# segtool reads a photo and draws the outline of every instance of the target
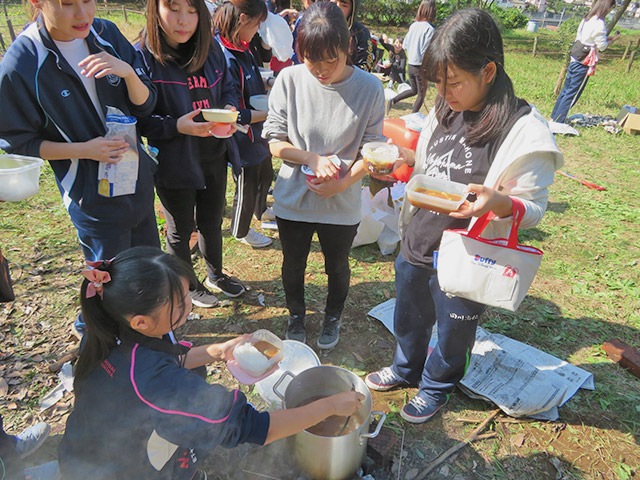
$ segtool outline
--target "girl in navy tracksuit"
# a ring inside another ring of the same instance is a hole
[[[191,264],[189,241],[195,222],[198,232],[198,243],[207,267],[205,286],[235,298],[246,290],[240,282],[225,275],[222,270],[222,223],[225,201],[228,155],[228,140],[214,137],[216,122],[205,122],[200,113],[200,109],[225,107],[235,110],[236,104],[235,93],[222,51],[211,35],[211,17],[203,0],[152,0],[147,3],[147,24],[137,48],[141,51],[149,75],[158,92],[158,101],[152,115],[141,121],[141,129],[151,145],[158,148],[159,169],[156,178],[157,193],[162,203],[167,227],[167,251]],[[191,294],[193,303],[200,307],[211,307],[218,303],[217,298],[199,281],[196,288]]]
[[[141,147],[142,143],[138,136],[139,165],[134,194],[106,197],[98,194],[98,162],[116,163],[129,148],[123,139],[104,139],[106,106],[114,106],[129,116],[145,116],[151,113],[156,101],[155,90],[145,72],[133,47],[111,22],[94,18],[95,2],[43,0],[34,4],[39,11],[37,19],[24,30],[10,47],[0,64],[0,98],[3,112],[0,118],[0,148],[12,153],[41,157],[50,161],[65,206],[76,229],[86,260],[109,258],[134,245],[160,246],[153,204],[154,198],[153,181],[156,165]]]
[[[250,96],[267,93],[256,62],[249,48],[249,43],[267,16],[267,8],[263,0],[224,0],[214,14],[214,26],[216,30],[216,39],[222,47],[229,70],[234,80],[239,108],[239,124],[249,124],[248,134],[238,132],[233,135],[239,151],[240,165],[234,165],[234,178],[236,182],[231,229],[234,237],[254,247],[265,247],[271,243],[271,239],[251,229],[250,225],[253,214],[260,220],[267,207],[266,199],[273,177],[271,157],[267,143],[261,136],[263,123],[266,118],[266,112],[255,110],[250,103]]]
[[[66,480],[92,479],[111,480],[132,479],[200,480],[207,477],[199,469],[204,457],[217,446],[233,447],[241,443],[266,444],[312,426],[331,415],[350,415],[360,408],[364,395],[350,391],[322,399],[299,408],[262,413],[255,410],[239,390],[229,391],[221,385],[210,384],[194,371],[211,362],[231,360],[233,348],[248,335],[222,343],[194,347],[175,341],[174,330],[185,323],[191,307],[189,286],[197,283],[192,268],[181,260],[158,249],[139,247],[121,253],[110,262],[103,262],[82,273],[86,278],[81,287],[81,305],[87,325],[86,343],[75,366],[75,406],[68,419],[58,455],[61,474]]]

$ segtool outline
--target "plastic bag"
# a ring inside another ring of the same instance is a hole
[[[267,18],[260,26],[258,32],[260,36],[268,46],[270,46],[274,55],[282,62],[284,62],[293,56],[293,35],[287,21],[278,15],[268,12]]]
[[[114,107],[108,106],[106,119],[107,131],[105,138],[110,139],[116,138],[123,139],[129,144],[129,148],[120,161],[116,163],[99,162],[98,177],[98,194],[107,197],[112,197],[131,194],[135,194],[138,175],[139,158],[137,145],[136,118],[124,115],[122,111]]]
[[[355,238],[352,247],[373,243],[377,242],[382,254],[387,255],[394,253],[399,242],[398,223],[404,192],[405,183],[397,182],[391,188],[382,188],[372,199],[368,187],[362,188],[362,212],[361,221]],[[392,206],[389,206],[389,194],[391,194]]]

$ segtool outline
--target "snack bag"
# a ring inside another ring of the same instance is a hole
[[[118,163],[99,162],[98,175],[98,192],[100,196],[111,197],[133,194],[135,193],[138,174],[139,159],[137,145],[136,125],[137,121],[135,117],[126,116],[118,109],[107,105],[107,114],[106,118],[107,132],[104,138],[123,138],[129,145],[129,149]]]

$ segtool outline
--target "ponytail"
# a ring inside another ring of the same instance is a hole
[[[192,268],[182,260],[152,247],[135,247],[120,253],[111,263],[102,262],[98,269],[109,274],[110,280],[102,284],[98,293],[91,291],[93,283],[85,278],[81,287],[81,307],[83,319],[86,325],[86,332],[83,340],[84,344],[75,367],[74,387],[79,387],[82,383],[101,362],[105,360],[117,344],[122,332],[130,331],[129,320],[134,315],[153,315],[160,307],[170,304],[172,313],[174,308],[184,308],[184,305],[174,303],[185,296],[182,285],[182,279],[187,279],[191,287],[195,287],[196,281]]]

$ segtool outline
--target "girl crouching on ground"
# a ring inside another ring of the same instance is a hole
[[[192,348],[174,341],[174,330],[184,324],[191,308],[189,288],[196,283],[192,268],[180,259],[153,248],[139,247],[120,253],[111,263],[103,262],[94,269],[82,272],[86,279],[81,286],[81,306],[87,326],[86,342],[75,367],[75,405],[59,448],[60,468],[64,479],[180,479],[189,480],[207,478],[198,471],[204,457],[216,446],[233,447],[241,443],[265,444],[305,429],[334,414],[349,415],[355,412],[364,396],[356,392],[346,392],[319,400],[302,407],[268,413],[255,411],[240,391],[228,391],[221,385],[211,384],[191,370],[212,362],[230,360],[235,345],[246,336],[218,344],[204,345]]]
[[[525,101],[516,97],[510,79],[505,71],[502,38],[489,13],[476,9],[456,11],[437,31],[426,52],[420,72],[424,79],[435,82],[438,92],[435,107],[426,118],[415,153],[405,149],[403,155],[407,164],[414,167],[413,175],[422,174],[466,184],[475,198],[474,202],[465,201],[457,211],[447,215],[413,207],[405,199],[400,220],[401,250],[395,264],[396,299],[394,324],[397,346],[392,366],[368,375],[365,381],[370,388],[381,391],[397,387],[418,386],[417,394],[402,408],[401,415],[408,422],[419,423],[428,420],[447,403],[450,395],[465,374],[474,342],[478,320],[486,306],[458,297],[450,297],[440,290],[433,259],[444,229],[466,229],[481,215],[493,210],[497,218],[483,231],[487,238],[506,238],[511,225],[512,197],[524,204],[525,210],[521,225],[525,228],[533,227],[542,219],[547,205],[548,187],[553,181],[554,172],[563,165],[563,158],[545,119]],[[427,357],[433,324],[437,324],[438,341],[432,353]]]
[[[360,220],[361,182],[365,172],[359,153],[364,142],[383,140],[384,97],[382,84],[375,76],[347,64],[350,36],[344,16],[337,6],[328,2],[317,2],[306,11],[299,27],[297,46],[298,57],[305,63],[284,69],[278,77],[270,96],[269,113],[264,129],[264,136],[270,139],[271,153],[283,159],[274,190],[274,206],[283,253],[282,278],[290,317],[286,337],[304,342],[306,338],[305,313],[305,271],[313,234],[317,232],[325,263],[325,271],[328,276],[328,293],[322,330],[317,342],[318,348],[329,349],[339,342],[340,321],[350,282],[349,252]],[[302,170],[303,165],[309,167],[317,178],[309,181]],[[341,161],[337,167],[327,157],[335,154]]]

